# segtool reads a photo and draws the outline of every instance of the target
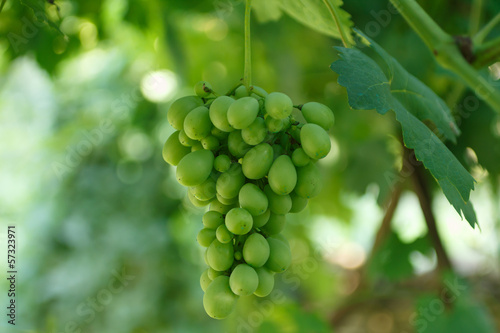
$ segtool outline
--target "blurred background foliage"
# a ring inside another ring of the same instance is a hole
[[[328,158],[321,162],[326,184],[320,196],[311,201],[306,211],[289,218],[286,233],[292,246],[293,264],[288,272],[277,276],[274,296],[261,299],[252,296],[241,300],[235,313],[225,321],[211,320],[203,310],[199,276],[204,268],[203,251],[196,241],[203,211],[188,204],[185,189],[176,183],[173,169],[162,160],[161,147],[172,130],[165,117],[172,100],[192,93],[192,86],[201,79],[209,81],[217,92],[226,92],[241,78],[243,70],[243,2],[232,0],[198,1],[60,0],[53,4],[39,0],[7,0],[0,16],[0,218],[3,245],[8,224],[18,226],[18,315],[16,328],[1,320],[1,332],[128,332],[141,333],[168,332],[500,332],[499,229],[500,118],[452,75],[437,65],[423,43],[398,14],[381,15],[388,10],[388,1],[347,1],[343,8],[353,16],[354,25],[376,40],[410,72],[435,90],[458,116],[463,108],[470,110],[458,120],[462,133],[457,144],[448,146],[478,181],[472,196],[482,230],[472,230],[453,209],[429,177],[438,229],[456,272],[443,276],[436,273],[436,255],[428,240],[425,220],[411,186],[405,186],[385,241],[376,253],[370,253],[392,189],[387,175],[397,175],[402,165],[398,129],[392,116],[348,109],[347,95],[328,66],[337,59],[338,41],[310,29],[257,0],[253,25],[253,82],[269,91],[287,92],[297,104],[315,100],[333,108],[337,122],[331,133],[333,148]],[[450,34],[468,34],[472,7],[480,3],[480,20],[483,24],[500,11],[497,1],[419,1]],[[499,87],[499,63],[483,71]],[[443,289],[456,286],[455,300],[443,304]],[[0,298],[5,305],[8,296],[2,290]],[[1,289],[7,291],[7,282],[2,278]]]

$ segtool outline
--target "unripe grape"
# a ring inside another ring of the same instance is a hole
[[[243,139],[247,144],[252,145],[256,145],[262,142],[266,138],[267,134],[267,128],[264,119],[260,117],[257,117],[252,124],[242,130],[241,133]]]
[[[284,229],[286,221],[286,215],[280,215],[272,213],[271,214],[268,222],[260,229],[268,235],[274,235],[280,233]]]
[[[199,232],[197,236],[197,240],[200,245],[208,248],[213,241],[216,237],[216,232],[212,229],[204,228],[199,231]]]
[[[226,96],[220,96],[215,99],[211,104],[209,112],[209,116],[214,126],[218,129],[224,132],[231,132],[235,129],[229,124],[227,117],[228,109],[235,101],[233,98]]]
[[[259,104],[254,98],[248,97],[244,97],[233,102],[230,106],[227,113],[227,118],[230,125],[236,129],[243,129],[249,126],[256,119],[259,109]]]
[[[246,86],[242,85],[235,90],[235,98],[238,99],[249,96]]]
[[[268,172],[272,164],[273,160],[273,149],[269,144],[265,143],[261,143],[248,151],[245,155],[243,159],[242,166],[243,173],[247,178],[252,179],[259,179],[264,177]]]
[[[200,278],[200,285],[203,291],[205,292],[207,288],[210,284],[213,281],[209,278],[208,273],[208,269],[202,273],[202,274]]]
[[[256,216],[263,214],[267,210],[268,206],[268,200],[266,195],[256,185],[251,183],[246,183],[240,190],[238,198],[241,207],[247,210],[251,215]]]
[[[218,148],[219,146],[219,140],[215,137],[211,135],[210,135],[206,137],[205,136],[202,140],[201,138],[201,143],[204,149],[209,150],[214,150]]]
[[[254,293],[258,286],[258,276],[256,272],[253,268],[248,265],[244,264],[240,264],[236,266],[230,276],[229,282],[232,292],[240,296],[246,296],[250,295]]]
[[[184,130],[189,138],[196,140],[200,140],[205,137],[209,135],[213,126],[209,116],[209,110],[204,106],[200,106],[191,111],[185,118],[184,123]]]
[[[228,139],[228,148],[230,153],[234,156],[238,158],[243,157],[251,148],[251,146],[246,143],[243,139],[241,133],[241,131],[237,130],[239,131],[234,131],[229,134]]]
[[[216,157],[214,161],[214,167],[217,171],[221,172],[225,172],[230,168],[231,164],[231,162],[229,156],[225,155],[220,155]]]
[[[270,169],[268,174],[268,178],[269,184],[272,190],[276,193],[280,195],[284,195],[288,194],[293,191],[297,181],[297,175],[295,167],[292,162],[292,161],[288,155],[281,155],[275,160]]]
[[[217,200],[224,205],[231,206],[229,205],[234,205],[238,203],[238,198],[237,196],[232,198],[225,198],[218,193],[216,195]]]
[[[258,233],[254,233],[247,238],[244,244],[243,249],[243,257],[247,264],[253,267],[260,267],[264,265],[268,260],[270,251],[268,242],[262,235]]]
[[[230,232],[229,231],[225,225],[223,224],[218,227],[216,231],[216,237],[219,242],[224,243],[229,243],[233,239],[234,235]]]
[[[201,143],[202,142],[196,141],[195,142],[191,148],[191,152],[196,152],[194,151],[202,150],[204,149]]]
[[[242,172],[242,168],[240,164],[234,163],[227,172],[221,174],[216,183],[216,189],[219,194],[225,198],[232,198],[237,197],[239,192],[241,188],[245,182],[245,177]]]
[[[262,214],[257,216],[253,216],[253,221],[254,223],[253,227],[258,228],[260,228],[265,225],[268,221],[270,217],[271,213],[270,209],[268,209]]]
[[[210,205],[210,200],[205,201],[199,200],[195,197],[194,196],[191,192],[192,191],[189,191],[187,192],[189,201],[196,207],[203,207],[208,205],[209,203]]]
[[[269,115],[275,119],[284,119],[288,117],[291,113],[293,108],[293,103],[290,98],[286,95],[282,93],[278,92],[272,92],[266,97],[265,101],[265,105],[266,111]]]
[[[264,297],[269,295],[272,291],[274,287],[274,273],[265,267],[260,267],[255,269],[256,272],[258,276],[258,280],[259,280],[258,286],[254,294],[259,297]]]
[[[235,260],[239,260],[238,261],[242,259],[242,253],[240,251],[236,251],[238,252],[235,252],[234,256]]]
[[[225,224],[228,230],[234,234],[239,235],[243,235],[248,233],[252,229],[253,223],[253,219],[250,213],[246,210],[242,208],[233,208],[226,214]]]
[[[225,132],[221,130],[216,127],[213,127],[211,131],[211,134],[215,137],[220,140],[226,140],[229,134],[229,132]]]
[[[216,211],[222,214],[225,214],[230,210],[236,206],[234,205],[226,205],[222,203],[217,199],[215,199],[210,202],[210,204],[209,209],[215,211]]]
[[[301,167],[305,166],[310,163],[311,159],[310,158],[305,152],[302,148],[298,147],[300,148],[295,149],[292,154],[292,160],[293,164],[297,167]]]
[[[277,133],[281,131],[283,129],[284,125],[283,121],[280,119],[275,119],[269,116],[268,115],[265,119],[265,121],[268,131],[272,133]]]
[[[302,105],[301,111],[307,123],[312,123],[321,126],[324,130],[328,131],[333,125],[334,121],[334,115],[332,110],[327,106],[323,104],[315,102],[309,102]]]
[[[224,275],[224,271],[217,271],[210,267],[209,266],[207,274],[208,276],[212,281],[219,276]],[[205,253],[208,253],[208,249],[207,252]]]
[[[262,96],[266,97],[268,94],[263,88],[256,86],[252,86],[251,88],[252,96],[260,98]]]
[[[234,309],[238,298],[231,290],[229,283],[229,277],[225,276],[219,276],[208,286],[203,298],[203,302],[204,308],[207,314],[211,317],[217,319],[223,319],[230,315]]]
[[[300,196],[307,199],[312,198],[318,195],[321,190],[321,175],[319,169],[315,163],[310,163],[303,167],[297,169],[297,183],[295,189],[295,193]]]
[[[286,270],[290,266],[291,262],[291,252],[289,246],[281,241],[271,237],[267,238],[270,249],[270,253],[269,258],[265,265],[268,268],[272,271],[277,272],[282,272]]]
[[[264,192],[268,198],[269,203],[269,207],[272,213],[280,215],[284,215],[288,213],[291,209],[292,203],[291,199],[289,195],[279,195],[274,192],[269,185],[265,185]]]
[[[210,200],[214,198],[216,194],[216,184],[215,180],[211,177],[210,177],[201,184],[193,187],[189,188],[191,192],[198,200],[205,201]]]
[[[181,130],[179,133],[179,140],[182,145],[187,147],[191,147],[197,143],[199,142],[197,141],[192,139],[187,136],[184,130]]]
[[[204,81],[200,81],[195,84],[194,89],[195,93],[200,97],[208,97],[210,94],[211,96],[212,90],[211,86],[208,82]]]
[[[179,131],[175,131],[177,132],[172,133],[165,143],[163,147],[162,154],[165,161],[171,165],[175,166],[179,164],[179,163],[183,157],[190,153],[190,148],[182,145],[179,140]]]
[[[292,206],[290,212],[291,213],[296,213],[300,212],[307,206],[308,200],[307,198],[304,198],[298,195],[294,192],[293,191],[290,195],[290,196],[292,200]]]
[[[209,177],[211,172],[213,168],[214,157],[212,152],[207,150],[199,150],[188,154],[182,158],[177,167],[176,173],[176,177],[179,183],[184,186],[196,186],[202,183]]]
[[[230,268],[233,263],[234,259],[234,254],[233,245],[230,243],[222,243],[216,239],[210,244],[208,250],[207,257],[210,267],[218,271],[224,271]]]
[[[327,132],[323,128],[318,125],[314,124],[307,124],[302,127],[301,132],[301,139],[302,147],[307,155],[313,159],[320,159],[325,157],[329,152],[331,148],[331,142]]]
[[[177,130],[181,130],[183,129],[185,117],[194,109],[204,104],[201,98],[197,96],[186,96],[176,100],[172,104],[167,112],[167,119],[170,124]]]
[[[224,219],[223,215],[219,212],[210,210],[205,213],[202,218],[203,225],[207,228],[211,229],[215,229],[220,225],[224,223]]]

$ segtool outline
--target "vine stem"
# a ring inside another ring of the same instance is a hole
[[[500,93],[484,78],[478,74],[474,67],[465,60],[457,46],[453,37],[445,32],[441,28],[423,9],[415,0],[390,0],[417,34],[418,34],[435,56],[438,63],[445,68],[450,70],[463,79],[466,83],[476,94],[481,99],[488,103],[493,110],[500,114]]]
[[[250,29],[251,9],[251,0],[246,0],[245,13],[244,33],[245,37],[245,55],[244,72],[243,83],[247,90],[250,94],[251,82],[251,33]]]
[[[500,59],[500,36],[494,39],[477,47],[475,51],[476,57],[473,64],[476,68],[480,68],[488,65],[494,63]]]
[[[496,25],[500,23],[500,13],[499,13],[488,22],[479,32],[477,32],[473,39],[473,43],[477,45],[482,44],[482,43],[487,36]]]
[[[332,5],[329,0],[323,0],[323,1],[325,5],[328,9],[335,23],[340,35],[341,40],[344,46],[344,47],[349,48],[351,47],[345,31],[340,23],[340,20],[335,9]]]
[[[7,0],[2,0],[1,4],[0,5],[0,13],[2,11],[5,4]]]

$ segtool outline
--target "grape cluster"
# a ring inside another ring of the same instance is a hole
[[[261,88],[254,86],[249,91],[241,85],[226,95],[218,96],[207,82],[201,81],[195,85],[196,96],[181,97],[172,104],[167,114],[168,121],[177,130],[168,139],[163,148],[163,156],[166,162],[177,167],[176,176],[179,183],[187,187],[189,200],[197,207],[209,206],[209,210],[202,216],[203,227],[198,234],[197,242],[206,249],[205,260],[209,267],[201,276],[200,283],[204,293],[203,304],[208,315],[217,319],[225,318],[231,313],[239,296],[255,295],[261,297],[269,296],[274,286],[274,274],[285,271],[291,263],[291,253],[288,241],[280,232],[285,228],[286,214],[301,212],[307,204],[308,199],[318,195],[321,187],[321,179],[316,161],[326,156],[332,147],[327,131],[333,125],[334,117],[331,109],[321,103],[311,102],[296,107],[287,95],[279,92],[267,93]],[[301,124],[293,119],[292,112],[294,107],[299,108],[307,124]]]

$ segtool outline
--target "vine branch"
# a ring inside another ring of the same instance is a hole
[[[435,56],[438,63],[445,68],[449,69],[464,80],[471,89],[473,89],[477,96],[490,105],[495,112],[500,113],[500,93],[484,78],[479,75],[473,66],[465,60],[457,46],[453,37],[445,32],[423,9],[415,0],[390,0],[417,34],[418,34]]]
[[[250,94],[251,82],[251,33],[250,29],[251,9],[251,0],[246,0],[245,13],[244,33],[245,37],[245,57],[244,72],[243,83],[247,90]]]
[[[500,23],[500,13],[499,13],[488,22],[479,32],[477,32],[473,39],[474,44],[478,45],[482,44],[485,39],[491,31],[496,25]]]

